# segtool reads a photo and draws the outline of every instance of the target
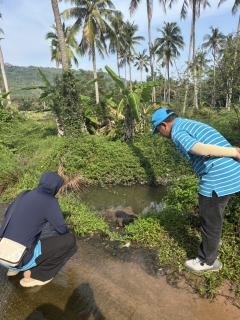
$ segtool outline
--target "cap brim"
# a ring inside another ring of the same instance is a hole
[[[152,135],[157,134],[158,133],[157,128],[157,127],[156,125],[151,134]]]

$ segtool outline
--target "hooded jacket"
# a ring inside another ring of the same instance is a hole
[[[63,184],[64,180],[56,173],[52,172],[45,172],[40,179],[38,187],[29,192],[21,199],[14,212],[4,233],[4,237],[11,239],[29,248],[35,239],[39,238],[44,227],[48,221],[60,235],[68,233],[69,231],[64,220],[62,212],[59,206],[58,201],[55,196]],[[20,193],[14,201],[9,206],[5,214],[5,218],[0,229],[0,237],[1,235],[9,213],[16,200],[19,198],[22,193]]]

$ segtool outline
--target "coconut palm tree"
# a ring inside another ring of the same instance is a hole
[[[199,98],[200,104],[202,101],[202,77],[203,73],[206,73],[207,65],[207,64],[211,61],[207,59],[207,52],[202,50],[197,50],[195,58],[195,62],[197,74],[198,83],[199,91]]]
[[[228,81],[229,93],[227,94],[226,101],[226,107],[229,111],[229,104],[231,103],[232,93],[232,79],[229,79]],[[235,15],[237,12],[240,5],[240,1],[239,0],[235,0],[232,9],[232,15],[236,16]],[[240,33],[240,16],[239,18],[237,30],[237,36],[236,34],[237,39],[239,39]],[[234,54],[234,64],[235,66],[237,55],[237,49]],[[224,2],[228,0],[220,0],[218,7]]]
[[[6,75],[5,71],[4,62],[1,46],[0,47],[0,66],[3,80],[6,93],[7,92],[9,92],[8,84]],[[11,104],[10,94],[7,95],[8,104]],[[0,27],[0,34],[4,34],[4,32]],[[0,18],[2,18],[2,14],[0,12]],[[4,38],[0,38],[1,41]]]
[[[72,52],[72,48],[77,52],[75,53],[80,54],[79,47],[78,49],[78,44],[71,30],[71,26],[65,26],[65,24],[63,21],[63,29],[66,47],[67,56],[69,65],[70,67],[72,59],[77,68],[79,66],[78,61],[74,54],[73,50]],[[50,27],[56,32],[48,32],[45,37],[46,40],[50,39],[51,41],[51,61],[55,61],[56,63],[56,68],[57,66],[58,68],[61,63],[61,52],[60,52],[58,36],[56,31],[56,27],[54,24]]]
[[[107,50],[105,40],[106,40],[105,33],[115,33],[108,23],[111,19],[117,12],[111,0],[65,0],[77,6],[67,9],[62,13],[65,19],[75,18],[76,20],[72,28],[73,32],[78,32],[81,28],[82,35],[79,47],[83,55],[87,53],[91,55],[93,67],[93,71],[94,79],[98,78],[97,77],[96,58],[96,44],[98,50],[103,57],[105,52],[107,55]],[[96,103],[99,104],[99,96],[98,83],[96,80],[95,85]]]
[[[196,53],[196,49],[195,30],[196,19],[200,17],[201,10],[201,6],[202,6],[204,10],[206,7],[211,7],[210,3],[206,0],[183,0],[183,3],[180,14],[181,19],[186,19],[188,11],[189,6],[190,7],[192,12],[191,28],[190,39],[189,51],[188,62],[188,68],[187,70],[188,78],[190,78],[190,65],[192,64],[194,67],[193,73],[194,77],[194,105],[198,110],[198,98],[197,100],[198,92],[196,73],[196,70],[194,65],[193,62],[195,58]],[[184,102],[183,113],[185,113],[186,109],[186,104],[188,92],[188,80],[187,78],[186,86]],[[169,0],[169,8],[171,9],[173,4],[177,3],[176,2],[175,0]]]
[[[126,74],[127,60],[128,53],[124,50],[120,50],[120,57],[119,64],[120,68],[124,68],[124,73],[125,77],[124,75],[125,83],[125,87],[127,87],[127,78]],[[119,89],[122,90],[122,88]]]
[[[157,31],[161,33],[162,37],[157,38],[155,41],[156,53],[158,56],[158,60],[162,58],[166,66],[166,70],[168,83],[168,88],[167,99],[170,104],[170,74],[169,70],[173,60],[180,56],[180,54],[179,49],[183,50],[185,44],[181,35],[181,31],[176,22],[172,23],[168,23],[164,22],[165,26],[161,29],[157,28]]]
[[[120,63],[121,49],[124,45],[125,41],[124,40],[123,21],[123,16],[121,12],[117,11],[116,15],[112,17],[110,22],[111,28],[116,32],[112,33],[108,33],[105,38],[109,40],[108,52],[111,54],[117,54],[117,62],[118,72],[118,76],[121,77],[120,72],[120,67],[121,69]]]
[[[65,42],[63,29],[61,21],[59,9],[57,0],[51,0],[52,7],[54,15],[56,26],[57,36],[58,34],[59,47],[61,54],[61,58],[63,71],[66,71],[70,69],[67,56],[67,54]]]
[[[216,101],[216,78],[215,74],[216,66],[216,61],[217,55],[221,53],[222,46],[223,46],[226,40],[226,38],[223,34],[223,33],[219,31],[219,28],[213,28],[212,26],[210,27],[211,33],[212,34],[206,34],[203,39],[203,40],[207,40],[202,45],[203,50],[204,49],[208,49],[212,53],[214,65],[213,63],[213,76],[214,80],[213,97],[212,102],[213,100],[213,107],[215,107]]]
[[[7,92],[9,92],[7,77],[5,72],[4,61],[2,50],[0,45],[0,66],[3,80],[6,93]],[[8,104],[11,104],[11,101],[10,94],[8,94],[7,97]],[[0,29],[0,33],[4,33],[2,29]],[[0,38],[1,41],[4,38]]]
[[[145,49],[141,52],[143,53],[139,52],[134,58],[135,62],[134,66],[137,67],[137,70],[140,70],[140,81],[142,84],[142,73],[144,69],[146,73],[147,71],[148,73],[149,60],[149,56],[145,54],[147,50]]]
[[[235,0],[232,8],[232,13],[234,16],[237,12],[240,5],[240,1],[239,0]],[[224,2],[228,1],[226,0],[220,0],[219,5],[218,3],[218,7]]]
[[[131,69],[131,65],[133,61],[133,57],[134,53],[136,56],[136,52],[134,47],[135,45],[139,45],[141,40],[145,40],[146,39],[142,36],[135,36],[135,34],[139,29],[138,25],[134,24],[134,22],[126,21],[123,26],[123,31],[125,35],[125,39],[124,48],[123,48],[127,53],[127,62],[129,67],[130,85],[130,92],[132,89],[132,82]]]
[[[152,51],[152,43],[151,28],[151,24],[153,8],[153,0],[146,0],[147,9],[148,29],[148,37],[149,51],[150,59],[151,75],[153,82],[154,80],[154,69]],[[130,15],[135,14],[133,13],[137,10],[139,3],[140,5],[141,0],[131,0],[129,9],[130,11]],[[160,6],[161,4],[165,13],[166,11],[166,6],[165,8],[166,0],[159,0]],[[156,99],[155,94],[155,88],[153,88],[153,97],[152,99],[154,103]]]

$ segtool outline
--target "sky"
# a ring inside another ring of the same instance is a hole
[[[4,58],[4,62],[16,66],[56,67],[55,63],[51,62],[50,47],[50,40],[45,40],[45,35],[50,31],[52,31],[51,26],[55,22],[50,0],[2,0],[0,4],[0,11],[2,18],[0,21],[0,28],[5,32],[1,37],[1,45]],[[201,16],[196,23],[196,47],[200,46],[203,42],[203,36],[210,33],[210,26],[217,28],[225,35],[236,31],[240,12],[233,16],[231,10],[234,0],[229,0],[225,2],[218,8],[219,0],[209,0],[211,7],[201,11]],[[154,0],[153,5],[152,30],[152,42],[161,35],[156,28],[164,28],[164,22],[176,22],[180,28],[186,45],[183,51],[181,51],[181,56],[176,62],[177,68],[181,70],[185,67],[188,56],[191,22],[191,14],[190,10],[186,20],[180,20],[180,12],[183,0],[178,0],[171,10],[167,9],[166,15],[158,1]],[[133,22],[139,26],[139,30],[135,35],[144,36],[145,40],[139,45],[135,47],[136,53],[141,52],[148,47],[147,14],[146,5],[146,1],[142,0],[137,10],[134,15],[130,18],[129,9],[130,0],[112,0],[116,9],[122,11],[125,20]],[[117,73],[117,67],[116,56],[112,55],[103,59],[97,56],[97,69],[103,69],[107,65]],[[79,57],[79,68],[92,71],[92,64],[87,55],[86,57]],[[63,1],[58,4],[60,12],[72,6],[68,3]],[[140,80],[140,72],[133,68],[132,80]],[[65,21],[65,25],[72,25],[73,21]],[[80,41],[80,33],[76,38]]]

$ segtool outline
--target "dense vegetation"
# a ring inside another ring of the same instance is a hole
[[[197,179],[187,162],[178,155],[171,141],[157,136],[150,137],[152,112],[163,106],[169,106],[180,115],[208,123],[220,131],[233,145],[240,146],[239,132],[240,124],[239,104],[240,44],[238,33],[224,35],[216,28],[210,27],[210,33],[204,37],[202,46],[197,51],[193,42],[188,61],[183,71],[177,70],[175,75],[170,76],[169,68],[185,46],[178,24],[166,22],[162,29],[158,29],[161,37],[149,42],[149,58],[144,50],[138,54],[133,47],[144,39],[138,32],[138,25],[123,20],[121,12],[117,11],[111,1],[69,1],[77,7],[65,10],[62,15],[66,19],[76,19],[72,27],[61,24],[57,0],[52,2],[56,24],[51,27],[57,33],[47,33],[46,38],[51,40],[51,59],[63,67],[63,72],[53,68],[17,67],[5,64],[12,102],[19,103],[19,111],[35,110],[31,113],[20,113],[13,108],[4,94],[0,93],[0,188],[1,200],[9,202],[23,189],[32,189],[37,185],[40,175],[45,171],[58,171],[68,182],[58,197],[67,221],[76,233],[84,237],[90,233],[103,233],[110,241],[117,241],[120,247],[127,242],[135,243],[158,251],[160,268],[167,268],[173,276],[186,276],[200,294],[212,297],[218,293],[218,287],[226,279],[230,281],[231,287],[236,296],[233,302],[239,307],[240,275],[239,245],[240,241],[239,194],[233,196],[228,206],[224,223],[223,243],[219,251],[224,267],[219,273],[194,275],[184,269],[183,264],[187,257],[193,258],[200,240],[197,212],[197,200],[198,192]],[[152,212],[147,215],[138,217],[133,223],[125,227],[122,234],[110,230],[109,226],[97,212],[93,213],[81,201],[81,191],[93,184],[104,186],[115,184],[135,184],[164,184],[168,186],[168,194],[164,200],[164,208],[160,213]],[[108,54],[117,54],[118,75],[106,66],[104,71],[96,69],[96,49],[102,57]],[[89,55],[93,64],[93,74],[85,70],[70,71],[73,61],[77,67],[75,52],[78,56]],[[195,39],[195,18],[200,12],[200,3],[193,1],[191,37]],[[140,82],[132,82],[132,63],[140,71]],[[149,34],[151,22],[152,2],[147,1]],[[150,66],[151,72],[147,82],[142,81],[142,72]],[[130,1],[130,14],[137,10],[139,1]],[[181,17],[186,18],[188,5],[184,2]],[[81,30],[82,38],[78,45],[74,36]],[[120,75],[121,66],[125,72],[124,82]],[[5,71],[1,63],[3,79]],[[202,7],[210,6],[207,1]],[[126,75],[128,68],[129,82]]]
[[[42,89],[30,90],[22,90],[23,88],[31,86],[43,86],[44,84],[39,75],[38,70],[37,72],[38,67],[32,66],[24,67],[14,66],[7,63],[5,65],[5,70],[11,92],[11,96],[12,102],[18,104],[25,100],[29,99],[31,102],[29,106],[30,109],[36,109],[32,103],[37,102],[42,92]],[[41,70],[52,85],[60,78],[63,70],[56,68],[40,67]],[[99,71],[100,91],[102,94],[106,94],[106,92],[110,92],[111,88],[111,83],[113,86],[113,82],[106,72]],[[79,79],[79,85],[82,86],[92,80],[92,72],[80,69],[78,70],[73,70]],[[81,90],[83,94],[94,95],[94,86],[91,88]],[[109,86],[109,91],[106,90]]]
[[[1,123],[0,130],[0,179],[1,201],[10,202],[20,190],[36,188],[40,175],[45,171],[51,170],[60,172],[70,181],[79,178],[88,189],[95,183],[105,186],[112,184],[163,184],[168,185],[168,194],[164,202],[164,210],[160,213],[152,212],[145,216],[141,216],[131,224],[125,227],[122,236],[110,230],[109,226],[97,212],[93,212],[81,202],[81,193],[73,191],[70,182],[68,190],[58,196],[60,204],[68,222],[77,234],[84,236],[100,232],[104,233],[109,240],[118,241],[120,247],[128,242],[140,244],[152,250],[158,250],[159,263],[161,268],[170,270],[173,277],[185,276],[193,287],[201,294],[213,298],[218,292],[218,288],[225,278],[229,280],[236,295],[234,302],[238,306],[239,283],[240,279],[239,244],[240,240],[239,195],[233,197],[228,207],[224,224],[223,243],[220,249],[221,259],[224,265],[223,270],[216,274],[208,274],[194,275],[186,271],[183,264],[187,257],[195,257],[195,253],[200,240],[198,218],[192,215],[197,209],[197,180],[188,163],[179,156],[173,147],[172,142],[157,136],[151,137],[149,121],[146,133],[138,133],[135,143],[128,143],[118,140],[114,141],[105,136],[83,135],[77,138],[64,136],[58,139],[54,118],[51,112],[47,112],[20,114],[16,112],[12,118],[3,108],[0,114]],[[239,145],[239,132],[237,120],[234,113],[219,112],[207,110],[189,114],[192,118],[205,120],[218,129],[234,144]]]

